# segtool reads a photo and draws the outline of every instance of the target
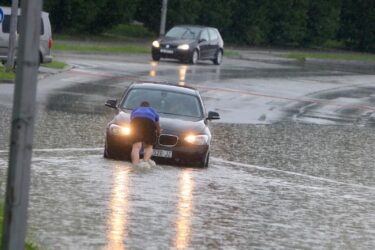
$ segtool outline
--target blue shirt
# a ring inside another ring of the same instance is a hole
[[[153,121],[154,122],[158,122],[159,120],[159,116],[155,110],[151,107],[140,107],[133,109],[133,110],[131,114],[131,120],[133,120],[135,118],[147,118]]]

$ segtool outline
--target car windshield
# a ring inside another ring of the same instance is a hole
[[[166,37],[184,39],[197,39],[200,33],[201,29],[202,28],[194,27],[174,27],[166,33]]]
[[[192,95],[188,94],[175,92],[171,91],[152,89],[137,88],[130,90],[126,97],[121,106],[123,109],[132,110],[140,105],[141,101],[148,101],[153,108],[158,112],[160,116],[179,116],[195,118],[202,118],[203,114],[201,104],[197,96]]]

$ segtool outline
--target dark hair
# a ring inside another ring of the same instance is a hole
[[[142,107],[150,107],[150,103],[146,101],[142,101],[140,105]]]

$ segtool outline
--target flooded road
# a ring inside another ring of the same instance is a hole
[[[32,170],[32,183],[30,196],[28,237],[45,249],[375,249],[375,154],[375,137],[372,120],[372,88],[367,86],[373,83],[375,73],[342,71],[336,69],[303,68],[293,64],[272,64],[234,60],[228,60],[220,67],[204,64],[188,67],[172,62],[162,62],[157,65],[142,62],[142,58],[130,62],[113,62],[106,67],[104,62],[76,59],[68,59],[76,68],[44,79],[39,85],[38,110]],[[213,138],[210,166],[205,169],[176,166],[159,165],[153,169],[138,169],[126,162],[103,159],[104,127],[114,114],[103,106],[105,99],[118,98],[124,89],[134,79],[148,80],[152,79],[181,81],[198,87],[209,110],[218,110],[224,119],[210,124]],[[10,113],[8,85],[0,85],[0,128],[0,191],[4,192],[8,150]],[[366,113],[369,119],[357,123],[357,118]],[[322,95],[336,88],[338,95]],[[336,112],[350,107],[355,109],[350,112]],[[343,91],[351,88],[357,91]]]

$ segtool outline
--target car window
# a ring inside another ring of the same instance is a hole
[[[170,91],[151,89],[145,89],[133,89],[129,91],[124,100],[121,106],[124,109],[131,110],[139,106],[142,101],[148,101],[153,108],[158,112],[160,116],[171,116],[169,115],[178,116],[184,116],[197,118],[201,118],[203,115],[201,104],[197,96],[181,93]]]
[[[203,30],[200,36],[200,39],[205,39],[207,41],[211,40],[209,39],[209,35],[208,32],[205,28],[205,30]]]
[[[212,41],[217,40],[218,40],[218,36],[216,31],[212,29],[209,29],[209,33],[211,40],[214,40]]]
[[[174,38],[191,39],[197,39],[198,35],[200,34],[201,28],[193,27],[175,27],[173,28],[167,32],[165,36],[168,37]]]
[[[5,15],[2,24],[2,29],[3,33],[9,33],[10,31],[10,15]],[[20,33],[20,16],[18,16],[17,25],[17,33]],[[41,27],[40,34],[42,35],[44,34],[44,30],[43,19],[41,19]]]

